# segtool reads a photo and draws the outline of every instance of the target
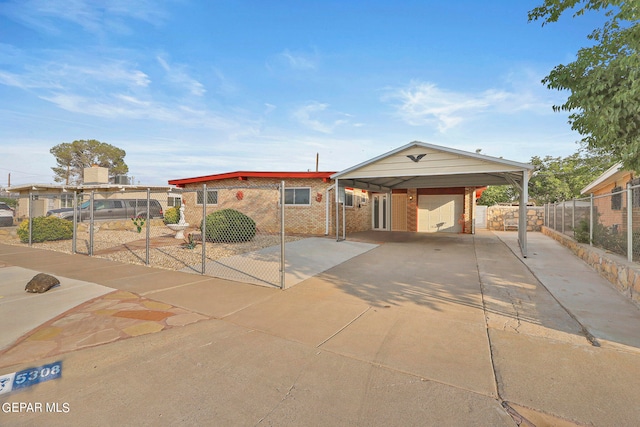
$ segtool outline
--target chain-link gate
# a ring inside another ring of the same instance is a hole
[[[146,189],[126,189],[108,192],[94,191],[70,194],[68,205],[60,209],[48,209],[57,196],[31,196],[25,243],[43,248],[106,258],[117,261],[213,276],[230,280],[284,288],[284,243],[300,237],[285,235],[283,211],[281,201],[284,196],[284,182],[278,185],[219,187],[197,187],[159,192]],[[43,231],[48,237],[40,240]]]

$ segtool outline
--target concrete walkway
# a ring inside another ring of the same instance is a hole
[[[285,248],[285,288],[289,288],[311,277],[376,247],[376,244],[348,241],[339,242],[331,238],[312,237],[286,243]],[[207,261],[205,265],[206,275],[239,282],[280,288],[281,283],[280,272],[281,246],[272,246],[260,250]],[[182,269],[185,272],[202,272],[202,263]]]
[[[116,289],[56,318],[58,331],[50,322],[29,333],[0,354],[0,375],[63,360],[63,377],[0,397],[0,402],[68,402],[69,413],[0,413],[1,425],[350,425],[526,425],[634,425],[640,416],[635,396],[640,379],[640,353],[632,327],[627,337],[606,335],[579,315],[592,301],[578,299],[573,308],[564,298],[544,276],[515,256],[509,247],[512,236],[485,232],[475,236],[403,233],[364,233],[350,237],[380,245],[283,291],[195,275],[0,244],[0,273],[19,267]],[[78,328],[78,310],[95,336],[105,318],[113,329],[123,312],[137,312],[126,321],[163,323],[140,333],[70,351],[59,349],[32,360],[27,343],[57,339],[69,325],[76,325],[76,334],[92,332]],[[553,275],[574,284],[588,280],[593,289],[599,289],[587,265],[580,263],[568,269],[557,269]],[[529,241],[530,253],[538,253],[552,239],[531,232]],[[572,255],[553,245],[543,250],[564,265],[574,259]],[[624,322],[633,321],[637,306],[616,306]],[[601,291],[598,302],[609,305],[616,295]],[[105,299],[111,295],[121,299],[114,305]],[[182,322],[166,323],[180,314]],[[595,336],[601,347],[592,345]]]

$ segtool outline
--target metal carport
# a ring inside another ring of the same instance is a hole
[[[518,236],[523,256],[527,257],[526,234],[527,225],[526,206],[528,199],[528,179],[533,169],[532,165],[422,142],[415,141],[330,176],[336,184],[336,240],[340,239],[338,219],[340,195],[347,186],[370,191],[391,193],[395,189],[465,187],[481,187],[491,185],[512,185],[519,191],[519,197]]]

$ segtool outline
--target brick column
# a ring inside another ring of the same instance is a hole
[[[407,231],[418,231],[417,214],[418,198],[416,189],[408,189],[407,194]]]

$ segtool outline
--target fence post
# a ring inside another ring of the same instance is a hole
[[[31,248],[32,244],[32,232],[33,228],[32,226],[33,218],[32,211],[33,197],[33,193],[29,191],[29,203],[28,207],[29,223],[29,230],[28,228],[29,235],[28,244]]]
[[[547,227],[549,227],[549,220],[548,215],[549,217],[549,212],[548,203],[545,203],[544,206],[544,225]]]
[[[89,251],[88,255],[93,257],[94,241],[94,199],[95,191],[91,191],[90,198],[90,204],[89,208],[90,212],[89,231]]]
[[[632,192],[631,185],[629,182],[627,185],[627,225],[627,258],[629,262],[633,262],[633,242],[632,217],[633,213]]]
[[[148,267],[150,264],[150,225],[151,221],[150,214],[150,188],[147,188],[147,194],[146,217],[146,245],[145,243],[146,249],[146,258],[145,263]]]
[[[574,237],[575,235],[575,221],[576,203],[576,198],[572,199],[572,230],[574,233]]]
[[[589,242],[590,246],[593,246],[593,238],[594,216],[594,195],[592,192],[590,195],[590,209],[589,230]]]
[[[285,255],[285,181],[281,181],[280,192],[280,198],[281,216],[280,220],[281,234],[281,239],[280,246],[281,244],[280,265],[280,287],[284,290],[286,286]]]
[[[564,235],[565,231],[565,210],[566,202],[567,201],[563,200],[562,205],[562,211],[561,209],[562,214],[561,225],[561,231]]]
[[[201,260],[202,265],[201,270],[201,274],[204,275],[206,274],[206,223],[207,203],[208,199],[207,194],[207,185],[203,183],[203,198],[202,202],[203,206],[202,220],[201,235],[202,253]],[[196,205],[197,203],[197,191],[196,193]]]
[[[74,191],[73,196],[73,201],[72,205],[73,209],[73,223],[72,246],[72,252],[73,254],[77,254],[77,225],[78,227],[77,218],[77,191]]]
[[[554,212],[553,216],[554,220],[554,224],[553,229],[557,231],[558,231],[557,222],[557,202],[554,202]]]

